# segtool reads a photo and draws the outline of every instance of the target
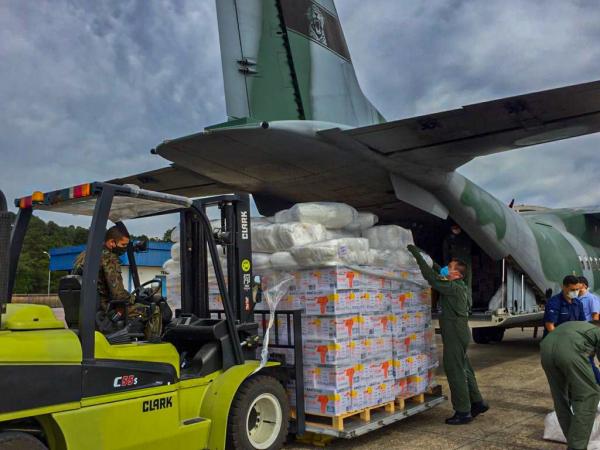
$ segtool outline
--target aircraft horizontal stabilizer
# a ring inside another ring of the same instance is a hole
[[[504,151],[592,133],[600,131],[600,81],[592,82],[465,106],[459,109],[348,130],[343,132],[372,150],[391,159],[451,171],[477,157]]]

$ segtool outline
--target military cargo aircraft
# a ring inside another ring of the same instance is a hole
[[[558,291],[562,277],[568,274],[586,275],[593,291],[600,289],[600,208],[551,209],[511,208],[455,171],[459,167],[477,157],[600,131],[600,82],[593,82],[480,103],[456,109],[408,119],[386,121],[361,91],[333,0],[220,0],[216,3],[228,120],[192,135],[165,141],[151,151],[172,162],[168,167],[112,181],[136,184],[148,189],[197,197],[240,190],[252,193],[260,213],[271,214],[296,202],[323,200],[345,202],[378,215],[381,222],[408,226],[414,231],[416,243],[439,259],[448,217],[460,225],[474,242],[472,250],[474,302],[473,320],[474,336],[478,342],[501,339],[505,327],[541,324],[541,306],[549,293]]]

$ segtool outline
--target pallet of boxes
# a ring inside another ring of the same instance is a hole
[[[411,231],[392,225],[376,225],[377,217],[370,213],[360,213],[348,205],[337,203],[302,203],[268,218],[252,218],[253,273],[260,276],[282,271],[293,276],[293,283],[275,308],[279,311],[302,310],[302,333],[305,412],[308,430],[344,437],[342,433],[352,426],[371,423],[376,419],[385,425],[385,418],[396,413],[396,420],[411,415],[402,411],[424,410],[425,395],[435,384],[433,373],[438,364],[431,318],[431,293],[414,260],[405,247],[413,242]],[[175,299],[180,295],[179,244],[174,244],[172,251],[173,259],[164,264],[168,273],[168,291]],[[214,275],[209,273],[209,307],[212,317],[219,318],[223,306]],[[293,342],[290,324],[280,318],[275,318],[271,331],[271,341]],[[269,349],[272,357],[295,365],[293,348],[274,348]],[[269,313],[255,314],[261,336],[268,326]],[[290,403],[295,406],[295,386],[289,385]],[[444,398],[439,394],[430,406],[440,403]],[[178,242],[178,229],[173,231],[173,241]],[[258,309],[268,308],[259,304]],[[225,270],[224,257],[221,262]]]
[[[404,410],[408,404],[423,404],[426,392],[434,385],[433,372],[438,364],[431,318],[431,291],[405,247],[413,242],[411,232],[395,225],[376,226],[377,217],[369,213],[359,213],[348,205],[336,203],[303,203],[254,224],[252,230],[254,273],[259,275],[271,271],[283,271],[292,275],[294,280],[288,292],[277,306],[278,310],[302,310],[302,331],[306,419],[309,425],[343,431],[352,423],[369,423],[373,414],[384,412],[388,414]],[[285,321],[275,320],[273,332],[286,339],[290,328]],[[291,350],[272,349],[278,353],[283,353],[289,363],[294,354]],[[266,327],[265,315],[256,316],[260,326]],[[293,402],[294,388],[289,388],[290,396]]]

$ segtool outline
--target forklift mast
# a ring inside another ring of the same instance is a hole
[[[227,292],[233,308],[234,319],[237,324],[254,323],[254,300],[252,294],[252,259],[251,246],[250,203],[248,194],[230,194],[195,200],[193,206],[205,212],[210,207],[217,207],[220,212],[220,229],[213,230],[215,242],[223,247],[227,263]],[[214,270],[210,261],[207,249],[208,239],[206,227],[202,227],[196,214],[189,210],[185,210],[180,213],[182,273],[182,311],[206,318],[210,318],[208,284],[209,272]]]

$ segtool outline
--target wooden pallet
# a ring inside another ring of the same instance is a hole
[[[344,420],[352,418],[358,418],[362,421],[367,422],[371,421],[371,413],[382,409],[387,412],[392,413],[396,411],[396,405],[395,401],[388,402],[369,407],[335,416],[325,415],[326,414],[306,413],[306,423],[333,429],[339,431],[344,431]],[[295,410],[292,410],[291,414],[292,418],[295,418]]]
[[[410,402],[420,404],[425,403],[425,393],[420,393],[422,394],[412,395],[400,396],[396,398],[395,403],[397,409],[402,410],[406,408],[406,402]]]

